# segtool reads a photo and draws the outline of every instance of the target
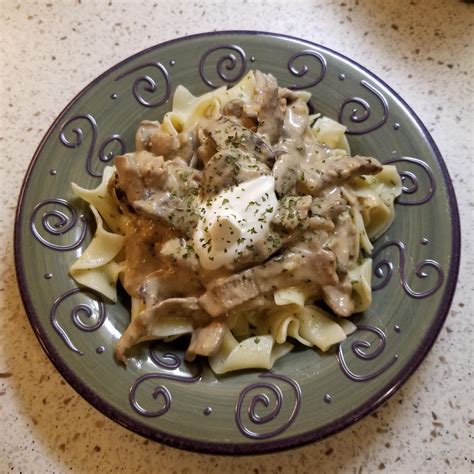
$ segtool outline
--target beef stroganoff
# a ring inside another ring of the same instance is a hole
[[[126,363],[128,350],[139,342],[156,339],[167,341],[186,335],[191,336],[185,359],[206,356],[215,374],[248,368],[270,369],[275,361],[293,349],[292,341],[324,351],[343,340],[356,328],[346,317],[365,310],[371,305],[372,242],[389,227],[394,217],[394,200],[401,192],[401,180],[394,166],[383,166],[374,158],[350,154],[344,126],[327,117],[309,114],[310,93],[279,87],[274,76],[251,70],[238,84],[229,89],[223,87],[197,97],[180,85],[175,91],[172,108],[160,121],[142,121],[136,135],[135,152],[116,157],[114,167],[106,167],[101,184],[91,191],[73,184],[74,193],[89,203],[98,226],[87,249],[70,268],[71,277],[116,302],[118,280],[131,298],[131,322],[116,345],[116,359]]]

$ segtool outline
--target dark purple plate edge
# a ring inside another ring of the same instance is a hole
[[[69,102],[46,132],[35,153],[25,175],[20,192],[15,220],[14,235],[14,251],[17,279],[22,300],[32,327],[42,347],[56,368],[66,380],[80,395],[97,409],[116,422],[141,435],[176,448],[208,454],[245,455],[270,453],[299,446],[323,439],[344,429],[372,412],[390,398],[406,381],[421,363],[436,340],[447,316],[453,297],[458,277],[460,258],[460,221],[455,192],[445,163],[434,141],[425,126],[407,103],[387,84],[366,68],[349,58],[331,49],[313,42],[288,35],[266,32],[239,30],[230,30],[191,35],[164,42],[141,51],[114,65],[91,82]],[[122,65],[150,51],[189,39],[229,34],[256,36],[266,36],[303,42],[333,53],[367,73],[381,83],[402,104],[415,120],[426,138],[436,157],[445,181],[450,206],[452,235],[451,264],[448,272],[447,285],[433,324],[411,358],[390,382],[375,395],[350,413],[318,429],[283,439],[261,443],[210,443],[168,434],[145,426],[118,410],[95,393],[93,389],[84,383],[79,376],[65,365],[40,324],[29,296],[23,275],[24,269],[21,251],[21,223],[23,215],[22,204],[30,176],[39,155],[49,135],[73,104],[98,82]]]

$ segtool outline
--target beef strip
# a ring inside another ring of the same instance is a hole
[[[229,316],[233,314],[252,313],[258,312],[263,318],[264,312],[275,305],[274,294],[272,291],[267,293],[259,294],[259,295],[237,306],[229,311]]]
[[[146,309],[170,298],[180,298],[188,296],[196,296],[202,293],[204,289],[195,274],[188,269],[181,266],[173,266],[170,268],[163,268],[148,275],[138,289],[139,296],[144,300]],[[187,285],[182,285],[184,281]]]
[[[200,171],[189,167],[181,160],[176,159],[164,162],[165,172],[164,179],[160,188],[163,190],[169,191],[179,196],[186,196],[190,194],[197,194],[201,177]]]
[[[125,193],[129,202],[132,203],[135,201],[147,198],[156,191],[168,191],[178,196],[185,196],[189,194],[197,194],[201,175],[200,171],[190,167],[180,158],[166,161],[160,156],[156,156],[146,151],[128,154],[117,157],[115,163],[118,175],[118,184]]]
[[[159,122],[146,120],[141,122],[140,126],[135,137],[136,151],[148,151],[157,156],[161,156],[168,160],[173,159],[178,157],[189,163],[194,153],[194,146],[195,136],[193,131],[183,132],[173,135],[163,130],[162,126]]]
[[[305,225],[309,228],[316,230],[317,229],[333,230],[335,226],[333,220],[337,218],[340,214],[349,208],[347,199],[341,188],[341,187],[336,186],[325,189],[321,192],[319,196],[315,197],[312,201],[309,213],[310,217],[306,220]]]
[[[197,355],[206,356],[213,356],[219,349],[221,345],[226,327],[226,323],[222,320],[213,320],[205,326],[194,329],[192,334],[190,343],[184,357],[186,361],[193,361]]]
[[[196,297],[188,297],[186,298],[173,298],[167,299],[141,312],[137,316],[130,324],[119,340],[116,346],[115,353],[117,359],[125,363],[126,359],[125,352],[134,345],[142,341],[155,339],[154,332],[155,323],[163,316],[171,317],[176,315],[181,317],[186,316],[198,320],[200,325],[209,318],[199,305]]]
[[[309,194],[316,196],[324,189],[330,186],[342,183],[356,176],[377,174],[383,169],[381,164],[375,158],[360,156],[341,156],[333,154],[330,158],[312,163],[302,162],[300,175],[297,184],[297,188],[300,193]]]
[[[125,194],[129,203],[139,199],[142,199],[144,195],[145,186],[141,175],[138,166],[135,156],[136,156],[135,152],[118,156],[115,159],[115,167],[116,165],[118,179],[117,184]]]
[[[219,193],[224,189],[259,177],[265,175],[270,175],[271,171],[267,166],[250,155],[237,148],[229,148],[216,153],[207,163],[204,168],[202,181],[201,192],[205,197],[211,197]]]
[[[325,302],[332,310],[337,315],[343,317],[347,317],[353,314],[354,310],[354,304],[351,297],[352,293],[352,285],[346,276],[340,278],[340,282],[336,285],[322,287],[322,294]]]
[[[278,157],[273,167],[272,172],[275,177],[275,188],[277,193],[281,195],[296,194],[296,184],[300,171],[301,161],[307,159],[312,159],[314,154],[307,156],[309,149],[306,145],[304,139],[308,124],[308,108],[306,102],[300,99],[296,99],[293,103],[286,108],[284,118],[282,134],[279,141],[274,147],[275,152]]]
[[[281,135],[284,119],[284,113],[286,105],[286,100],[279,96],[279,89],[275,77],[270,74],[264,74],[259,71],[255,71],[256,91],[255,101],[259,104],[258,117],[258,132],[268,143],[272,144],[276,143]]]
[[[198,139],[197,141],[198,145],[196,151],[196,156],[198,160],[198,163],[202,163],[202,165],[206,165],[207,163],[217,151],[215,143],[210,136],[210,133],[206,130],[202,128],[199,128],[197,134]]]
[[[339,186],[335,186],[325,190],[318,196],[312,199],[310,210],[312,216],[317,216],[331,219],[335,219],[343,212],[349,209],[347,200]]]
[[[335,254],[337,259],[337,265],[338,271],[345,274],[348,270],[349,266],[357,259],[359,251],[359,237],[354,223],[348,211],[345,211],[335,219],[335,229],[328,241],[327,246],[330,247]]]
[[[195,198],[198,192],[201,172],[186,165],[184,161],[178,158],[164,162],[163,157],[157,157],[146,151],[116,157],[116,164],[118,177],[117,184],[125,193],[129,204],[139,213],[149,218],[158,220],[176,229],[185,235],[189,235],[195,227],[198,219]]]
[[[312,202],[311,196],[288,196],[281,199],[280,198],[278,211],[273,218],[273,222],[277,225],[289,230],[293,230],[302,222],[306,219]]]
[[[249,109],[248,105],[241,99],[234,99],[226,104],[223,109],[223,114],[227,116],[231,116],[235,118],[242,126],[255,132],[257,129],[257,113]]]
[[[146,276],[161,269],[164,271],[169,268],[167,261],[159,253],[159,249],[163,242],[172,238],[176,234],[170,229],[157,222],[135,214],[131,216],[130,224],[130,230],[126,235],[124,248],[125,250],[126,262],[124,274],[122,278],[122,283],[127,292],[132,296],[139,297],[139,288]]]
[[[139,174],[143,182],[145,189],[154,188],[158,188],[162,186],[166,183],[167,176],[166,169],[167,165],[162,156],[156,156],[151,153],[146,151],[143,151],[135,154],[135,159]]]
[[[197,224],[199,216],[195,203],[193,195],[185,197],[179,197],[168,191],[156,191],[149,195],[146,199],[135,201],[132,205],[136,211],[145,216],[167,224],[178,231],[183,235],[190,236]]]
[[[349,269],[355,262],[359,255],[359,236],[353,220],[348,211],[344,211],[335,220],[335,229],[328,241],[327,245],[335,253],[337,260],[337,271],[339,278],[339,282],[335,285],[330,285],[323,288],[323,299],[334,312],[336,314],[343,317],[350,316],[354,311],[354,304],[351,297],[352,293],[352,287],[347,275]]]
[[[339,186],[323,191],[322,195],[313,200],[311,210],[317,219],[324,219],[332,224],[332,231],[327,237],[324,248],[330,248],[335,254],[337,263],[336,270],[340,281],[336,284],[322,287],[322,295],[325,302],[337,315],[345,317],[351,315],[355,309],[351,298],[352,292],[352,286],[347,277],[348,270],[357,259],[359,254],[359,236],[348,206],[347,195]]]
[[[152,137],[155,136],[155,142],[153,148],[153,153],[159,156],[163,156],[169,153],[172,148],[172,138],[169,134],[161,132],[161,124],[157,121],[144,120],[140,124],[135,136],[135,148],[137,153],[144,150],[149,151],[152,147]]]
[[[303,249],[313,250],[321,248],[331,251],[334,255],[336,260],[336,266],[337,281],[322,287],[322,296],[327,305],[339,316],[349,316],[354,310],[352,299],[352,286],[347,278],[348,271],[358,258],[359,252],[359,236],[352,218],[347,207],[347,202],[343,194],[339,192],[340,188],[335,188],[320,198],[318,206],[313,199],[313,205],[320,214],[309,218],[305,224],[306,229],[298,240],[291,245],[294,250]],[[319,220],[319,226],[314,225],[314,220]]]
[[[199,299],[199,304],[213,317],[218,316],[241,304],[261,294],[278,289],[297,285],[302,283],[306,283],[318,286],[336,284],[338,280],[335,270],[335,257],[332,252],[321,249],[315,252],[301,250],[297,252],[289,251],[282,255],[271,260],[264,264],[253,267],[224,279],[216,281],[208,287],[206,292]]]
[[[273,165],[275,158],[274,152],[268,143],[265,142],[259,135],[244,127],[242,125],[228,117],[223,116],[215,122],[203,121],[202,127],[213,141],[216,151],[232,148],[237,148],[250,155],[269,166]]]

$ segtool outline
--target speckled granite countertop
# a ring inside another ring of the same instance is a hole
[[[472,372],[472,344],[473,286],[470,276],[474,272],[473,159],[473,36],[474,6],[455,0],[379,0],[295,1],[291,10],[287,1],[253,1],[215,2],[104,0],[0,1],[1,70],[0,249],[0,323],[0,472],[150,472],[182,473],[207,472],[300,473],[423,472],[473,472],[474,390]],[[463,250],[459,283],[447,322],[430,354],[409,382],[378,411],[347,430],[324,441],[285,453],[243,458],[208,456],[183,452],[145,440],[118,425],[91,407],[67,385],[50,363],[33,334],[23,309],[15,281],[12,242],[14,215],[20,184],[35,149],[50,123],[74,95],[101,72],[132,53],[174,37],[217,29],[254,29],[293,34],[332,48],[358,61],[387,81],[416,111],[432,133],[446,161],[457,192],[463,227]]]

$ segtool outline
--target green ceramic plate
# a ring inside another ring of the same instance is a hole
[[[78,94],[51,126],[35,154],[23,184],[16,221],[15,248],[18,279],[25,307],[37,336],[58,370],[83,397],[112,419],[145,436],[181,448],[214,453],[259,453],[292,447],[330,435],[360,419],[386,400],[413,373],[432,345],[447,314],[456,283],[459,259],[459,219],[453,189],[443,160],[424,126],[398,95],[372,73],[334,51],[300,39],[258,32],[223,32],[188,37],[164,43],[134,55],[104,73]],[[93,219],[86,207],[71,194],[71,181],[90,188],[98,185],[103,168],[118,153],[133,150],[133,137],[141,119],[160,119],[170,108],[173,91],[181,83],[197,96],[217,86],[234,84],[252,67],[275,75],[280,85],[312,91],[311,108],[347,125],[352,152],[375,156],[385,163],[395,163],[404,180],[404,190],[396,206],[396,220],[388,232],[376,243],[374,257],[374,301],[369,311],[353,318],[359,329],[332,352],[325,354],[301,347],[277,362],[271,372],[249,371],[216,377],[204,362],[185,364],[181,347],[169,344],[141,344],[130,361],[128,371],[114,361],[113,348],[130,318],[125,294],[116,305],[103,301],[99,295],[78,286],[68,275],[68,267],[90,242]]]

